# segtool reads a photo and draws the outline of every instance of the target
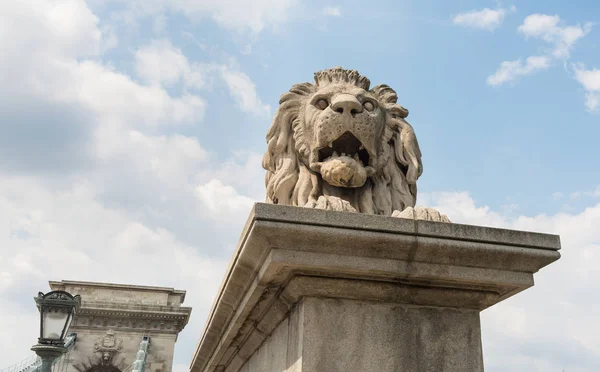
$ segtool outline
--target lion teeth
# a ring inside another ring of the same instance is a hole
[[[331,148],[333,148],[333,142],[334,141],[330,142],[328,146]]]
[[[353,159],[357,161],[359,161],[359,157],[357,153],[356,152],[353,156]]]
[[[342,152],[341,155],[342,156],[346,156],[346,153]]]
[[[332,157],[339,157],[338,153],[336,152],[338,151],[334,151],[332,155]]]
[[[359,148],[359,150],[364,150],[364,145],[361,144]]]

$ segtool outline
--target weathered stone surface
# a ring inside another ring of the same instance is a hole
[[[188,321],[192,308],[181,306],[185,298],[185,292],[171,288],[72,281],[50,281],[51,290],[64,290],[72,294],[80,294],[82,302],[81,308],[71,325],[70,332],[77,332],[77,340],[74,348],[69,353],[65,364],[65,372],[84,372],[96,366],[114,366],[122,370],[131,367],[143,336],[150,336],[150,345],[146,362],[146,372],[171,372],[174,348],[178,333],[184,328]]]
[[[465,310],[443,307],[426,307],[337,299],[309,298],[304,299],[301,309],[304,313],[302,367],[303,372],[318,372],[322,371],[335,372],[350,371],[373,372],[414,371],[425,372],[483,372],[483,366],[480,333],[479,313],[475,310]]]
[[[304,297],[299,304],[292,309],[289,317],[280,324],[265,342],[241,368],[233,366],[225,371],[260,372],[309,372],[345,372],[349,371],[372,372],[416,371],[429,372],[479,372],[483,370],[479,317],[479,311],[448,308],[425,307],[339,299]]]
[[[287,369],[288,332],[290,324],[287,320],[284,320],[271,334],[261,347],[254,353],[245,365],[248,372],[284,371]]]
[[[394,329],[405,329],[416,338],[409,342],[404,333],[393,342],[407,350],[401,361],[389,362],[390,372],[398,363],[405,364],[414,359],[419,371],[443,371],[480,371],[481,357],[479,342],[478,312],[533,285],[533,273],[559,258],[559,236],[472,226],[264,204],[256,204],[245,228],[193,359],[191,368],[193,372],[225,371],[268,367],[279,371],[280,362],[265,359],[265,354],[286,353],[286,371],[337,371],[337,369],[318,369],[330,364],[328,357],[339,360],[339,371],[370,371],[364,368],[342,369],[355,362],[341,346],[338,351],[345,354],[326,356],[327,350],[312,347],[324,342],[314,326],[316,310],[323,312],[318,317],[340,315],[338,326],[330,328],[330,335],[343,345],[342,329],[347,322],[370,320],[370,327],[378,328],[387,323]],[[271,345],[287,323],[288,345],[282,350],[279,342]],[[373,348],[391,337],[387,333],[370,339],[364,347]],[[453,356],[457,354],[469,355],[468,368]],[[307,350],[314,352],[309,364],[297,361],[306,357]],[[443,347],[443,339],[451,342]],[[371,331],[356,329],[364,334]],[[412,352],[415,346],[419,357]]]
[[[447,217],[434,210],[423,208],[403,214],[398,213],[409,207],[415,207],[417,192],[416,182],[422,173],[421,153],[413,128],[405,119],[408,115],[408,110],[398,104],[396,91],[386,85],[378,85],[370,90],[370,80],[355,71],[336,67],[315,73],[315,83],[296,84],[286,93],[281,96],[280,104],[267,135],[268,148],[263,158],[263,167],[267,170],[266,185],[268,203],[341,211],[365,213],[449,222]]]

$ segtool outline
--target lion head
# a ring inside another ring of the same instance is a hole
[[[412,127],[405,119],[409,112],[397,103],[397,93],[387,85],[378,85],[370,90],[370,80],[355,71],[336,67],[315,73],[315,84],[305,83],[295,85],[286,93],[281,96],[279,106],[267,135],[268,148],[263,158],[263,166],[266,170],[267,203],[314,207],[319,199],[336,200],[347,207],[332,207],[331,209],[352,210],[370,214],[391,215],[394,210],[400,211],[415,205],[417,191],[416,182],[422,171],[421,153]]]

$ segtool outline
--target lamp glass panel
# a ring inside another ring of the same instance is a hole
[[[43,317],[43,333],[42,337],[46,339],[55,340],[60,340],[62,335],[63,329],[65,328],[65,324],[68,320],[69,314],[65,309],[55,308],[49,308],[44,310]]]
[[[68,333],[70,326],[71,323],[73,319],[73,315],[72,311],[69,311],[67,315],[68,315],[67,323],[65,329],[64,327],[65,332],[62,337],[65,338]]]

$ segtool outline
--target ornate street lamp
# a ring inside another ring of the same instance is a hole
[[[81,302],[80,295],[74,296],[67,292],[63,291],[53,291],[46,294],[40,292],[35,299],[36,304],[40,312],[40,336],[38,339],[38,344],[31,348],[42,360],[41,372],[50,372],[54,360],[64,354],[67,350],[64,346],[65,337],[71,322],[73,318],[79,309]]]

